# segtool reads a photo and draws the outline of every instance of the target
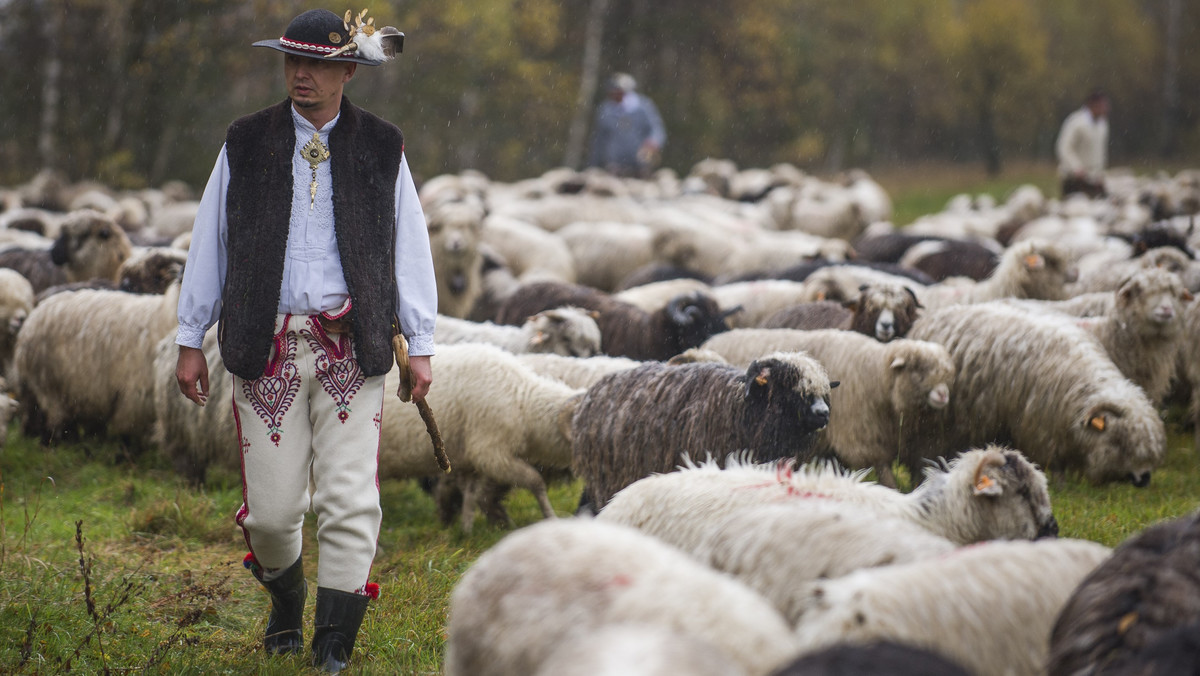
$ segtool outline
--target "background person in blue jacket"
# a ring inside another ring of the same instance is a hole
[[[636,92],[636,82],[632,76],[618,72],[609,79],[607,97],[598,107],[593,127],[589,160],[589,166],[602,168],[617,176],[646,178],[657,166],[666,137],[665,129],[657,108],[649,98]]]

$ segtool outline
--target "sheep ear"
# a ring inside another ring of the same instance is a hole
[[[894,370],[899,370],[903,368],[906,364],[904,357],[897,357],[890,363],[890,368]]]
[[[1035,270],[1043,268],[1045,265],[1045,259],[1039,254],[1033,253],[1024,257],[1023,261],[1026,268],[1030,270]]]
[[[840,381],[830,381],[830,389],[836,389],[839,385],[840,387]]]
[[[846,308],[857,313],[859,304],[859,299],[855,298],[855,299],[846,300],[842,302],[842,307]]]
[[[754,383],[761,386],[765,386],[769,383],[770,373],[770,367],[762,367],[754,379]]]
[[[546,333],[542,331],[538,331],[533,337],[530,341],[530,344],[536,346],[543,344],[547,339]]]
[[[1105,414],[1097,414],[1090,418],[1087,424],[1096,430],[1103,432],[1106,427],[1107,421]]]
[[[593,311],[595,310],[587,312],[588,316],[594,320],[598,320],[601,316],[600,312],[598,311]]]
[[[1194,296],[1189,291],[1185,289],[1182,294],[1181,299],[1184,302],[1190,302],[1194,300]]]
[[[1003,489],[998,481],[991,476],[991,469],[1004,465],[1005,460],[1002,455],[994,453],[987,453],[980,461],[975,473],[973,484],[973,491],[975,495],[998,496],[1003,493]]]
[[[916,308],[924,309],[924,306],[920,303],[915,291],[908,287],[903,287],[906,292],[910,295],[914,302]]]
[[[825,290],[821,290],[817,292],[816,296],[816,300],[819,301],[824,301],[826,298],[826,294]]]

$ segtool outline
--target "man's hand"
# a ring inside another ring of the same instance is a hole
[[[176,374],[178,385],[182,394],[199,405],[205,405],[209,391],[209,376],[206,358],[202,350],[184,346],[179,346]]]
[[[429,390],[432,380],[432,374],[431,361],[429,356],[410,356],[409,361],[409,365],[413,376],[412,399],[414,402],[423,400]]]

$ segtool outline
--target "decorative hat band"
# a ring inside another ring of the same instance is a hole
[[[295,49],[309,51],[325,54],[331,54],[339,50],[340,48],[291,40],[281,36],[279,39],[280,44]]]

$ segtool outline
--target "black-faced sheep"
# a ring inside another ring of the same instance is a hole
[[[963,548],[945,556],[903,564],[859,570],[841,578],[820,581],[809,588],[810,606],[802,613],[796,634],[803,653],[843,642],[864,643],[882,639],[903,642],[937,652],[980,676],[1041,675],[1047,652],[1047,637],[1053,622],[1075,586],[1109,555],[1109,548],[1086,540],[1055,539],[1034,542],[996,541]]]
[[[593,313],[569,306],[540,312],[530,317],[519,327],[495,324],[488,322],[483,323],[443,316],[438,318],[434,337],[437,344],[452,344],[478,342],[493,344],[515,354],[528,353],[551,353],[572,357],[588,357],[599,354],[601,349],[601,334]]]
[[[1017,451],[998,446],[970,450],[941,467],[926,467],[926,481],[908,494],[863,480],[864,472],[851,473],[821,462],[795,468],[785,463],[751,464],[735,459],[723,469],[715,462],[686,465],[682,470],[645,477],[615,494],[597,517],[640,528],[687,552],[699,551],[719,521],[738,508],[794,503],[799,509],[815,500],[827,500],[906,520],[959,545],[994,539],[1033,539],[1057,534],[1057,523],[1052,513],[1045,475]]]
[[[732,452],[746,450],[757,460],[765,461],[784,457],[809,459],[816,433],[828,423],[831,384],[824,369],[814,360],[800,353],[766,355],[745,369],[719,363],[699,363],[670,366],[652,363],[627,371],[613,373],[592,385],[577,405],[572,422],[572,468],[586,483],[583,501],[598,509],[604,506],[614,493],[635,481],[656,472],[669,472],[682,463],[685,455],[723,457]]]
[[[665,360],[689,348],[698,346],[709,337],[728,328],[725,318],[727,314],[719,309],[715,300],[704,294],[687,294],[674,298],[663,308],[654,312],[646,312],[630,304],[616,300],[607,294],[584,286],[550,282],[538,282],[521,286],[502,305],[497,316],[497,323],[518,325],[534,314],[555,307],[572,306],[598,312],[597,323],[601,329],[603,353],[612,356],[622,356],[642,360]]]
[[[881,484],[894,488],[896,484],[891,465],[898,458],[906,458],[917,451],[911,447],[912,422],[926,411],[940,410],[949,403],[955,378],[954,360],[942,345],[919,340],[899,339],[885,344],[855,332],[832,329],[805,331],[790,329],[738,329],[716,336],[705,343],[705,349],[713,350],[735,365],[741,366],[764,354],[777,351],[803,351],[821,363],[831,379],[841,383],[830,398],[831,413],[828,426],[819,434],[816,448],[819,455],[831,453],[850,468],[874,468]]]
[[[482,554],[460,579],[451,594],[448,613],[445,676],[525,676],[536,673],[558,645],[578,629],[591,632],[612,624],[647,623],[691,635],[718,649],[750,675],[764,675],[794,655],[794,642],[784,619],[763,598],[736,581],[693,560],[681,552],[631,528],[576,518],[541,522],[513,532]]]
[[[882,343],[906,336],[922,307],[911,289],[894,283],[863,284],[856,299],[839,303],[828,301],[800,304],[781,310],[770,316],[759,325],[763,328],[787,328],[807,330],[820,329],[845,329],[873,337]]]
[[[1115,549],[1112,555],[1079,584],[1059,615],[1050,635],[1050,654],[1047,665],[1049,674],[1178,673],[1158,670],[1142,671],[1147,665],[1138,654],[1173,630],[1200,622],[1200,514],[1194,514],[1152,526],[1126,540]]]
[[[119,266],[129,257],[131,250],[129,239],[112,220],[93,210],[81,210],[69,214],[63,221],[60,232],[49,250],[16,248],[0,251],[0,267],[11,268],[26,276],[36,293],[52,285],[100,279],[116,282]]]
[[[997,302],[944,308],[924,315],[914,326],[909,338],[939,342],[949,350],[956,364],[955,395],[946,408],[918,421],[914,436],[927,446],[924,458],[942,456],[969,445],[997,441],[1021,448],[1031,459],[1049,469],[1079,470],[1092,482],[1130,480],[1137,486],[1148,485],[1151,472],[1161,463],[1166,444],[1164,423],[1143,391],[1122,375],[1096,340],[1069,318],[1043,313],[1032,313]]]

